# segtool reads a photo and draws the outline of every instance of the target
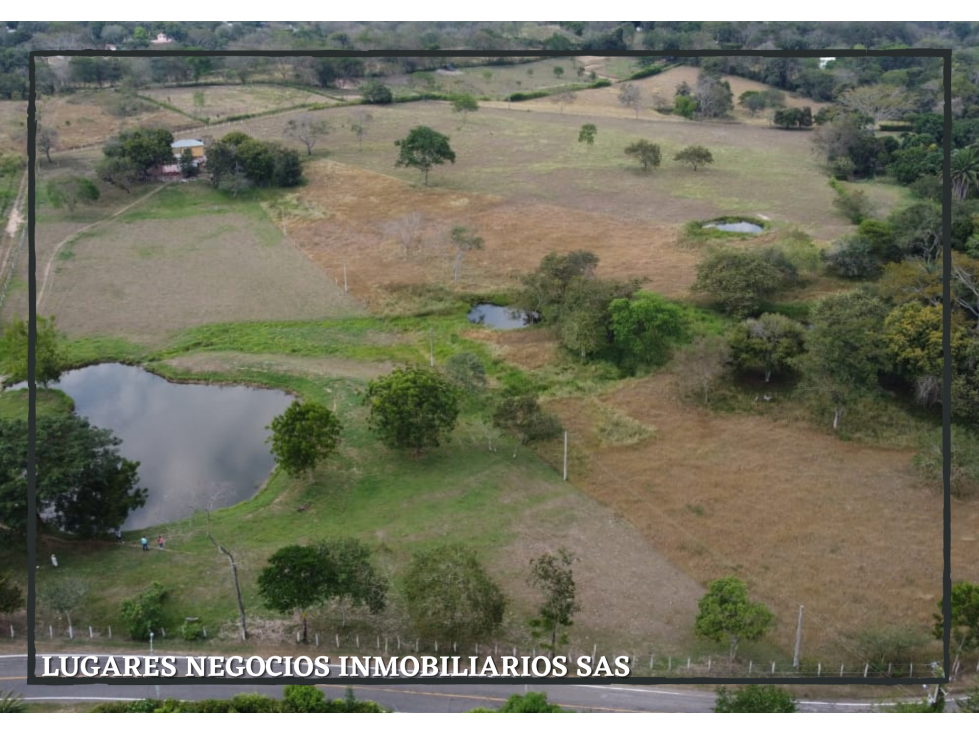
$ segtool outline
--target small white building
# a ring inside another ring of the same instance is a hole
[[[836,60],[836,57],[819,57],[819,69],[825,69],[828,64]]]
[[[172,39],[169,39],[166,34],[161,32],[157,36],[157,37],[149,42],[152,44],[167,44],[172,43]]]

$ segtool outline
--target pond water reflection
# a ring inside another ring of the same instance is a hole
[[[147,504],[129,515],[125,528],[134,529],[182,519],[199,509],[230,506],[253,496],[272,470],[274,461],[266,444],[266,426],[292,402],[292,397],[282,392],[238,386],[220,386],[171,383],[140,368],[117,364],[101,364],[65,373],[59,382],[51,385],[67,393],[75,401],[76,411],[98,427],[109,429],[123,441],[117,450],[126,458],[139,461],[140,486],[149,488]]]

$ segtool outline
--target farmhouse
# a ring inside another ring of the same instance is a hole
[[[156,167],[150,171],[151,175],[160,180],[169,180],[182,174],[180,161],[184,151],[189,150],[193,158],[193,164],[195,168],[199,168],[206,163],[205,146],[203,141],[195,139],[180,139],[171,144],[173,155],[173,162]]]

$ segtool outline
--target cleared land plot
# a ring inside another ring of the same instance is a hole
[[[856,632],[906,626],[928,629],[942,591],[942,497],[938,488],[923,485],[910,468],[911,452],[888,450],[842,441],[801,425],[776,423],[777,405],[768,416],[715,414],[678,403],[667,374],[631,381],[603,397],[601,402],[656,430],[654,437],[629,446],[601,446],[597,431],[601,417],[576,398],[548,401],[548,408],[558,411],[582,460],[578,485],[631,522],[654,547],[701,583],[728,575],[740,576],[778,615],[782,623],[776,637],[783,648],[792,649],[798,604],[805,604],[808,619],[804,641],[808,649],[836,650],[859,649],[853,638]],[[975,503],[957,503],[954,514],[952,561],[954,578],[967,574],[975,556]]]
[[[678,296],[692,283],[696,256],[671,247],[672,229],[643,222],[626,222],[606,215],[543,204],[527,203],[490,196],[411,186],[394,178],[327,162],[320,162],[309,168],[310,187],[299,195],[329,216],[321,220],[289,222],[289,235],[332,277],[341,277],[345,262],[352,294],[381,309],[392,308],[405,296],[397,290],[417,283],[452,286],[452,262],[456,254],[446,235],[454,224],[476,227],[487,242],[484,250],[466,254],[458,287],[472,290],[497,290],[515,285],[520,274],[531,271],[549,251],[593,250],[601,256],[600,273],[617,277],[649,276],[650,287]],[[406,258],[394,228],[401,217],[417,211],[422,215],[422,227]]]
[[[89,145],[100,145],[113,135],[125,130],[141,127],[160,127],[171,129],[187,126],[191,121],[186,116],[144,101],[135,100],[138,111],[134,114],[124,116],[115,111],[123,97],[123,93],[110,89],[77,92],[67,96],[56,96],[47,98],[38,105],[43,123],[58,131],[59,145],[52,153],[53,158],[57,156],[57,150]],[[26,105],[24,111],[26,121]]]
[[[397,149],[392,145],[413,127],[424,124],[448,135],[457,162],[433,168],[430,177],[432,187],[464,192],[492,194],[524,203],[539,203],[585,210],[652,224],[673,224],[731,214],[764,215],[777,222],[788,222],[806,229],[819,239],[830,239],[852,229],[832,208],[833,193],[826,176],[811,151],[811,134],[743,125],[700,123],[670,119],[649,120],[607,115],[625,110],[619,106],[600,105],[595,116],[572,114],[584,96],[609,90],[585,92],[563,115],[549,102],[545,112],[529,111],[521,105],[480,110],[470,114],[464,125],[448,104],[436,102],[369,108],[373,118],[361,151],[349,125],[355,112],[349,109],[324,110],[314,114],[333,122],[336,130],[321,144],[334,160],[397,177],[419,187],[423,178],[418,170],[396,168]],[[640,137],[662,145],[662,168],[646,175],[622,150]],[[675,153],[689,145],[705,145],[713,151],[715,165],[696,171],[673,160]],[[282,139],[285,122],[279,116],[245,121],[238,128],[262,139]],[[598,133],[594,147],[577,143],[580,126],[588,121],[597,125]],[[526,227],[545,230],[549,223],[528,221]]]
[[[60,253],[41,311],[56,315],[59,327],[72,336],[107,334],[124,336],[141,343],[152,343],[181,328],[218,321],[278,320],[345,317],[361,310],[284,238],[256,203],[233,202],[202,184],[176,184],[115,220],[86,231]]]
[[[323,96],[303,90],[284,86],[250,84],[238,86],[165,87],[142,90],[141,94],[163,103],[170,104],[191,115],[209,118],[213,121],[219,121],[224,117],[243,114],[255,114],[297,105],[325,102]],[[195,94],[203,95],[203,107],[198,107],[195,102]]]

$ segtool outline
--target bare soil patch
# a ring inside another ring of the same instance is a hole
[[[675,249],[673,227],[628,221],[596,213],[442,189],[413,187],[392,177],[330,162],[317,162],[308,168],[309,188],[301,194],[330,215],[325,219],[291,224],[289,234],[309,257],[335,278],[341,278],[344,262],[351,293],[371,305],[384,300],[384,289],[396,284],[424,283],[454,286],[468,290],[490,290],[514,286],[519,275],[533,270],[546,253],[587,249],[594,251],[601,257],[600,275],[611,277],[647,277],[648,287],[668,295],[682,295],[694,280],[697,255]],[[456,255],[446,234],[455,223],[476,227],[486,241],[485,249],[466,254],[459,283],[452,283],[452,261]],[[389,223],[415,210],[421,213],[425,222],[422,233],[406,259],[400,241],[387,231]]]
[[[624,517],[660,552],[702,584],[730,574],[746,579],[754,593],[772,607],[783,622],[776,639],[787,649],[795,639],[792,621],[803,603],[810,621],[804,637],[807,648],[842,651],[856,646],[850,636],[861,630],[904,625],[928,628],[942,590],[942,497],[935,487],[924,487],[910,469],[911,453],[845,443],[832,436],[796,424],[782,425],[765,416],[719,415],[678,403],[667,375],[631,381],[602,400],[644,424],[656,426],[656,436],[633,445],[601,448],[592,413],[577,398],[548,401],[570,431],[584,474],[573,477],[577,485]],[[975,543],[966,539],[979,511],[974,503],[956,509],[953,531],[953,566],[961,574],[974,565]]]

